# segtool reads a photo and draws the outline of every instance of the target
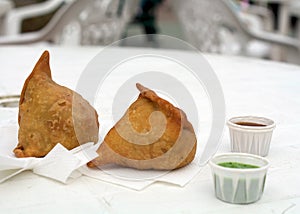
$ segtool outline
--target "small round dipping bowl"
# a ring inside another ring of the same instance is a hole
[[[227,123],[230,133],[231,151],[234,152],[249,153],[262,156],[264,157],[268,155],[273,131],[275,127],[274,121],[267,118],[262,117],[250,116],[242,116],[238,117],[234,117],[230,119]]]
[[[224,154],[217,155],[210,160],[209,163],[212,172],[214,185],[215,194],[217,198],[223,201],[235,204],[247,204],[252,203],[260,199],[263,193],[265,185],[267,171],[269,167],[269,161],[263,157],[255,155],[243,153],[226,153]],[[240,168],[229,168],[231,167],[242,167]]]

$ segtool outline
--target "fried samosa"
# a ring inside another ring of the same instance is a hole
[[[195,157],[197,140],[192,126],[183,111],[175,107],[167,101],[159,97],[156,93],[141,85],[137,84],[140,93],[138,98],[129,108],[124,115],[108,133],[99,147],[97,151],[99,156],[87,164],[91,168],[103,166],[107,164],[115,164],[127,167],[139,169],[171,170],[182,167],[190,163]]]
[[[18,138],[18,144],[14,151],[16,157],[44,157],[58,142],[66,148],[70,150],[86,142],[97,142],[99,129],[98,116],[94,108],[83,98],[77,93],[63,86],[59,85],[52,80],[49,62],[49,54],[46,50],[42,55],[29,76],[26,80],[23,87],[19,103],[19,116],[18,121],[19,125]]]

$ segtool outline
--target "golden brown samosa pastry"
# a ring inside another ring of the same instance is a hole
[[[18,138],[19,142],[13,153],[18,157],[44,157],[58,142],[68,149],[72,149],[86,142],[97,142],[99,126],[97,113],[91,105],[77,93],[69,89],[54,82],[51,77],[51,72],[49,64],[49,54],[46,50],[42,55],[24,84],[21,94],[19,105],[19,129]]]
[[[124,115],[108,133],[97,151],[100,156],[88,163],[88,167],[99,167],[111,163],[138,169],[147,169],[170,170],[182,167],[190,163],[194,158],[196,150],[196,146],[197,140],[192,126],[183,111],[173,106],[172,104],[156,95],[156,93],[146,88],[137,83],[137,88],[141,91],[138,98],[129,108]]]

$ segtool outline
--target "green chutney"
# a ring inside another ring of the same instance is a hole
[[[245,169],[259,168],[259,166],[258,166],[247,164],[235,162],[225,162],[221,163],[218,163],[219,166],[230,168]]]

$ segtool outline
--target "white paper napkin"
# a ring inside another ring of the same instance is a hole
[[[0,147],[0,183],[26,170],[30,170],[34,173],[49,178],[65,183],[72,179],[76,178],[82,175],[82,174],[96,179],[136,190],[141,190],[155,182],[164,182],[180,186],[184,186],[201,170],[200,166],[196,164],[196,160],[184,168],[172,171],[138,170],[116,166],[111,166],[103,167],[102,170],[98,169],[91,169],[86,166],[87,162],[99,156],[96,152],[98,145],[93,145],[93,143],[88,143],[69,151],[60,144],[58,144],[43,158],[16,158],[12,152],[17,144],[17,132],[18,128],[17,124],[5,125],[0,126],[0,134],[1,138]]]
[[[58,144],[43,158],[16,158],[12,152],[14,148],[17,144],[17,124],[11,125],[0,126],[0,134],[1,138],[0,147],[0,183],[5,181],[10,178],[26,170],[32,170],[36,174],[43,176],[65,183],[70,179],[75,178],[81,175],[81,173],[77,169],[84,165],[89,161],[93,159],[99,155],[95,152],[94,143],[87,143],[74,149],[69,151],[60,144]]]
[[[91,169],[86,166],[82,166],[79,170],[82,174],[100,180],[118,185],[129,188],[135,190],[142,190],[152,184],[156,182],[163,182],[183,187],[188,183],[199,173],[202,168],[197,164],[197,160],[193,160],[195,161],[185,167],[176,170],[170,171],[143,170],[143,171],[139,170],[121,167],[115,166],[112,168],[102,170],[100,169]]]

